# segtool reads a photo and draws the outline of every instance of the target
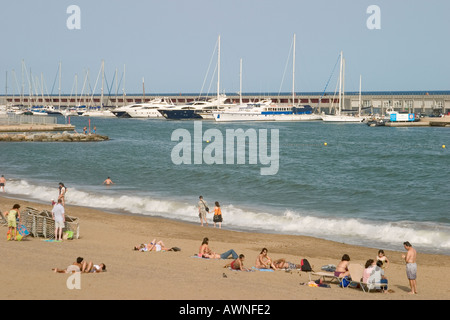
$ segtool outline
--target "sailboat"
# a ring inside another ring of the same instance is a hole
[[[343,103],[344,101],[344,92],[343,88],[344,84],[344,62],[343,53],[341,50],[340,57],[340,64],[339,87],[339,103],[334,115],[322,115],[322,120],[325,122],[336,122],[357,123],[361,123],[365,119],[358,114],[357,116],[342,114]]]
[[[280,106],[274,103],[269,99],[265,99],[255,103],[249,103],[243,106],[242,104],[237,108],[225,111],[213,111],[214,119],[219,122],[234,121],[301,121],[322,120],[321,116],[314,114],[311,106],[307,105],[302,106],[298,105],[295,105],[295,50],[296,36],[294,33],[293,44],[293,65],[292,100],[293,106]]]
[[[183,105],[167,108],[164,107],[159,109],[158,110],[164,118],[171,120],[177,120],[200,119],[213,120],[213,112],[219,110],[224,110],[232,107],[236,105],[232,104],[227,104],[224,102],[228,99],[225,94],[220,94],[220,34],[218,37],[218,57],[217,68],[218,72],[217,77],[217,97],[208,99],[201,98]]]
[[[101,93],[100,106],[95,108],[91,108],[86,111],[81,115],[83,116],[96,117],[116,117],[115,113],[114,115],[110,110],[107,110],[103,108],[104,90],[104,60],[102,60],[101,70],[102,74],[102,82]]]

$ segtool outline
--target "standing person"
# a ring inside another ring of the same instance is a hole
[[[417,294],[416,277],[417,270],[417,266],[416,261],[417,253],[416,251],[408,241],[407,241],[403,243],[404,247],[407,251],[406,255],[402,254],[402,259],[404,259],[406,263],[406,269],[407,277],[409,281],[411,289],[410,295],[411,294]]]
[[[209,209],[206,202],[203,200],[203,196],[199,196],[198,208],[200,221],[201,222],[201,226],[203,226],[203,223],[204,221],[207,227],[208,225],[206,217],[207,212],[209,212]]]
[[[5,192],[5,188],[6,180],[3,174],[0,178],[0,188],[1,188],[3,192]]]
[[[52,218],[54,219],[55,223],[55,240],[58,240],[58,234],[59,236],[59,240],[62,241],[62,229],[64,228],[65,220],[65,212],[64,208],[62,204],[62,200],[58,198],[58,203],[53,207],[52,212]]]
[[[112,180],[111,181],[110,177],[106,177],[108,178],[102,183],[108,185],[114,184]]]
[[[65,200],[66,188],[62,182],[60,182],[59,185],[59,190],[58,203],[60,199],[63,207],[64,205],[65,207]]]
[[[83,132],[86,136],[87,132],[87,128],[86,125],[83,129]]]
[[[221,228],[221,224],[223,220],[220,206],[219,202],[216,201],[215,204],[213,220],[214,224],[214,228],[216,227],[216,223],[220,224],[219,225],[219,228]]]
[[[20,210],[20,205],[18,204],[14,204],[13,208],[9,211],[4,213],[6,218],[7,218],[8,224],[8,231],[10,235],[10,240],[13,236],[13,231],[14,233],[14,240],[17,240],[17,221],[16,223],[17,218],[18,218],[20,222],[20,213],[19,208]]]

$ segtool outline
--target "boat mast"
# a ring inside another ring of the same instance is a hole
[[[122,106],[125,106],[126,102],[125,104],[125,79],[126,67],[124,63],[123,78],[123,102]]]
[[[362,108],[361,101],[361,88],[362,76],[360,75],[359,91],[359,105],[358,112],[359,112],[358,114],[360,117],[361,113],[361,106]]]
[[[340,59],[340,66],[339,91],[339,97],[338,110],[337,115],[339,115],[341,114],[342,98],[342,80],[343,62],[343,54],[341,50]]]
[[[242,57],[240,60],[240,88],[239,92],[240,100],[240,105],[242,105]]]
[[[59,95],[59,110],[61,107],[61,60],[59,63],[59,89],[58,87]]]
[[[218,37],[218,70],[217,87],[217,108],[219,108],[220,102],[220,34]]]
[[[103,105],[104,89],[104,61],[102,58],[102,67],[101,65],[102,71],[102,81],[101,94],[100,105],[100,109],[103,110]]]
[[[292,104],[294,107],[295,103],[295,65],[296,47],[296,35],[294,32],[293,45],[293,65],[292,82]]]

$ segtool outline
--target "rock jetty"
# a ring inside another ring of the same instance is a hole
[[[108,136],[94,134],[86,134],[74,132],[45,132],[33,133],[6,133],[0,134],[0,142],[94,142],[110,140]]]

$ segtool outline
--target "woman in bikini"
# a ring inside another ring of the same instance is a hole
[[[285,261],[287,260],[283,258],[281,259],[275,260],[273,264],[279,269],[286,269],[290,270],[301,269],[301,265]]]
[[[349,276],[350,272],[349,273],[348,267],[350,260],[350,258],[348,254],[344,254],[341,259],[341,260],[335,270],[334,275],[337,277],[342,277]]]
[[[140,246],[136,246],[135,245],[134,250],[143,252],[156,251],[168,251],[171,249],[166,247],[165,247],[164,243],[160,240],[161,241],[156,242],[156,239],[153,239],[151,243],[147,244],[141,244]]]
[[[273,264],[273,263],[271,258],[267,255],[268,251],[267,248],[263,248],[261,252],[256,260],[255,265],[256,268],[261,269],[269,269],[271,268],[275,270],[279,269]]]

